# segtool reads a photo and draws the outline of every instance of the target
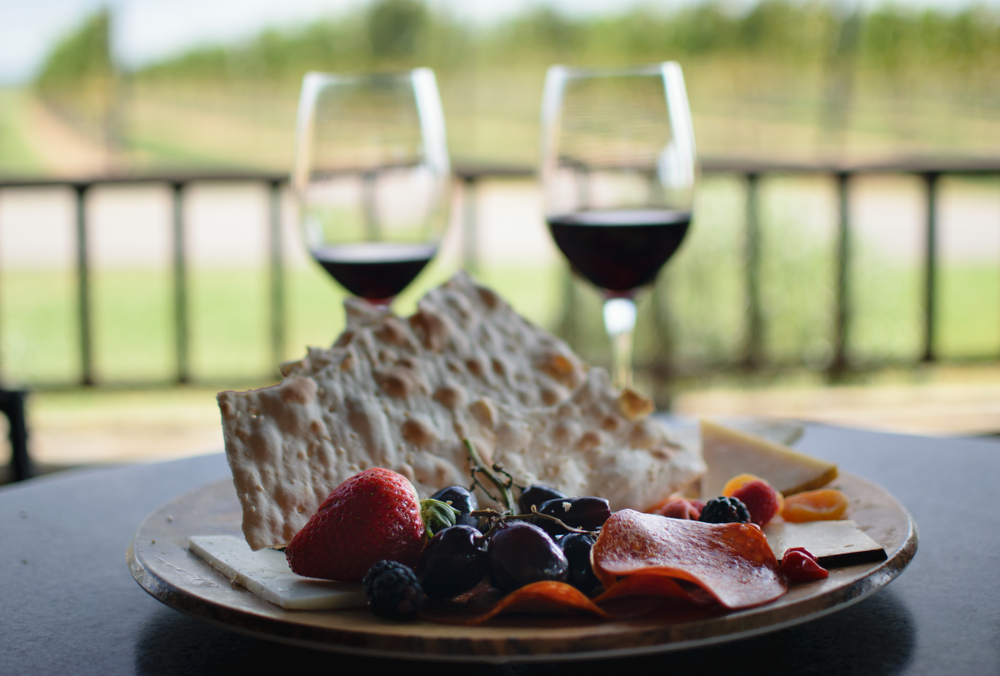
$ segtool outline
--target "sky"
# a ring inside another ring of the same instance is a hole
[[[52,46],[63,36],[77,27],[84,18],[101,7],[110,5],[115,11],[113,47],[117,58],[129,68],[155,61],[200,45],[230,43],[252,36],[266,27],[289,27],[306,23],[314,19],[342,14],[365,4],[365,0],[176,0],[0,0],[0,85],[26,82],[34,77]],[[677,7],[697,0],[426,0],[430,7],[444,9],[459,17],[478,23],[487,23],[538,5],[546,5],[570,15],[597,14],[636,5]],[[896,4],[954,10],[973,3],[969,0],[897,0]],[[753,0],[729,0],[735,10],[753,5]],[[885,0],[854,0],[869,7],[881,4]],[[1000,8],[1000,0],[981,0],[977,3]]]

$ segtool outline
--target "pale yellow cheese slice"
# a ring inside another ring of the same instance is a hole
[[[727,428],[704,419],[700,424],[703,457],[708,469],[702,480],[702,498],[709,499],[720,496],[726,482],[734,476],[746,473],[758,476],[786,495],[818,488],[832,481],[837,475],[837,466],[829,462],[797,452],[785,446],[772,443],[760,438]]]
[[[764,533],[777,559],[781,560],[786,550],[796,547],[802,547],[819,559],[821,563],[832,565],[849,565],[862,562],[884,560],[887,556],[882,546],[860,529],[853,520],[837,520],[835,521],[817,521],[804,523],[772,522],[764,528]]]

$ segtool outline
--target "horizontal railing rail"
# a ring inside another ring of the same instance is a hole
[[[285,275],[281,233],[282,195],[288,184],[288,174],[269,172],[193,172],[71,178],[0,178],[0,198],[5,190],[33,188],[69,188],[75,193],[75,263],[77,328],[80,374],[77,380],[58,383],[24,383],[35,390],[86,387],[144,387],[205,382],[192,374],[190,364],[190,311],[184,197],[193,184],[218,183],[262,184],[269,189],[268,243],[270,348],[275,364],[285,355]],[[157,184],[168,186],[172,192],[172,287],[175,375],[168,383],[106,382],[95,377],[93,353],[94,339],[92,285],[92,259],[86,199],[94,187]],[[761,371],[789,366],[768,362],[763,349],[763,315],[760,289],[759,204],[760,181],[770,176],[823,175],[835,180],[838,208],[835,271],[833,356],[826,369],[835,378],[857,367],[848,358],[848,333],[853,313],[849,297],[851,220],[849,211],[851,182],[857,176],[872,174],[911,175],[922,179],[926,212],[923,237],[925,247],[922,294],[922,336],[921,363],[939,360],[935,330],[939,309],[935,303],[939,265],[937,208],[940,178],[947,176],[1000,176],[1000,159],[898,160],[889,162],[861,164],[767,162],[749,159],[704,158],[700,166],[704,174],[737,176],[744,182],[746,206],[744,283],[747,301],[745,318],[746,338],[743,353],[735,364],[703,365],[697,375],[714,368],[739,368],[749,371]],[[452,171],[463,189],[463,264],[474,269],[477,263],[477,188],[483,181],[533,178],[534,168],[521,165],[456,163]],[[663,379],[676,371],[667,358],[644,366],[656,376]],[[1000,352],[973,359],[1000,360]],[[0,383],[6,357],[0,350]]]

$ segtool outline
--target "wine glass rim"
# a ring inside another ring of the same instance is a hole
[[[424,137],[424,150],[427,155],[425,164],[434,169],[440,174],[451,174],[450,161],[447,151],[447,138],[442,107],[435,74],[432,68],[421,67],[403,71],[348,74],[308,71],[303,78],[296,121],[296,138],[291,177],[291,185],[296,195],[300,197],[307,183],[309,151],[306,147],[307,130],[313,118],[315,105],[323,90],[341,85],[364,85],[376,82],[408,83],[412,86],[419,115],[421,131]]]
[[[665,69],[680,69],[680,64],[675,61],[666,61],[664,62],[617,67],[569,66],[559,64],[551,65],[548,70],[550,74],[558,74],[564,77],[572,77],[576,78],[591,77],[636,76],[659,76],[663,74]]]

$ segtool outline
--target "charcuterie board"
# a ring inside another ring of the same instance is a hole
[[[137,531],[127,551],[128,567],[142,588],[169,607],[231,629],[279,641],[340,652],[419,659],[496,662],[609,657],[678,650],[739,639],[806,622],[848,606],[883,587],[903,571],[916,553],[918,537],[915,523],[904,507],[882,487],[845,472],[835,483],[851,500],[850,518],[885,548],[887,560],[831,569],[828,579],[793,586],[785,596],[770,604],[742,611],[700,610],[662,610],[610,622],[587,618],[520,616],[501,617],[481,626],[424,622],[400,623],[382,620],[364,609],[313,611],[286,611],[233,583],[188,549],[191,535],[240,535],[241,510],[231,480],[218,481],[180,496],[148,515]]]

